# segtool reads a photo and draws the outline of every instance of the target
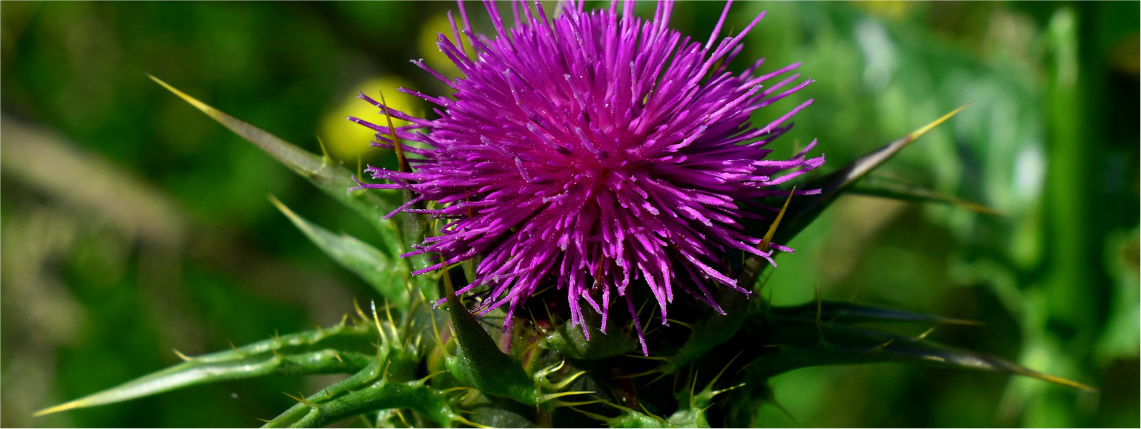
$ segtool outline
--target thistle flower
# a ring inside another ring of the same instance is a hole
[[[750,285],[738,285],[727,271],[726,253],[735,249],[770,260],[774,250],[792,251],[778,244],[766,249],[740,225],[744,217],[764,217],[741,206],[749,205],[775,211],[756,202],[759,198],[789,194],[773,187],[823,164],[823,157],[806,158],[815,141],[790,160],[767,160],[767,145],[792,127],[784,122],[813,101],[804,102],[767,126],[755,128],[749,115],[812,83],[791,73],[798,63],[758,76],[761,60],[736,75],[725,68],[743,50],[742,40],[765,14],[758,15],[738,35],[718,39],[731,5],[727,3],[712,34],[703,45],[667,27],[673,3],[659,2],[652,20],[635,17],[632,3],[587,12],[582,1],[568,3],[559,15],[549,18],[539,3],[512,2],[515,26],[508,27],[493,3],[484,4],[496,34],[475,35],[461,1],[462,31],[449,13],[453,39],[441,34],[437,46],[456,64],[462,76],[450,79],[414,61],[454,90],[450,96],[437,97],[400,89],[438,106],[436,119],[414,117],[361,94],[360,98],[411,124],[395,129],[395,143],[385,126],[348,118],[377,132],[374,146],[396,148],[405,167],[395,171],[370,166],[366,171],[386,183],[360,183],[357,188],[406,189],[416,196],[396,212],[425,213],[447,222],[438,236],[428,238],[407,256],[430,252],[439,262],[414,274],[441,269],[443,265],[477,258],[476,278],[457,294],[487,286],[489,295],[473,310],[483,314],[506,305],[508,328],[515,310],[539,288],[551,284],[567,296],[572,326],[580,325],[588,339],[583,304],[601,315],[600,331],[606,332],[609,308],[617,302],[630,312],[644,354],[648,352],[630,288],[649,288],[666,325],[667,308],[679,289],[724,314],[710,290],[718,284],[748,295]],[[470,53],[460,39],[465,36],[475,51]]]

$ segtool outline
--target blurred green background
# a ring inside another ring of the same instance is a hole
[[[433,43],[454,3],[62,3],[4,2],[0,4],[0,131],[0,262],[2,426],[254,426],[292,404],[282,392],[312,392],[329,379],[286,377],[209,385],[120,404],[31,418],[33,411],[112,386],[177,362],[173,349],[193,355],[337,321],[356,301],[369,301],[371,289],[319,252],[266,200],[270,193],[315,223],[376,242],[375,232],[356,216],[147,78],[151,73],[201,100],[310,150],[319,151],[318,136],[332,155],[348,164],[385,162],[391,155],[367,148],[368,134],[342,118],[373,113],[354,93],[384,91],[391,100],[401,84],[431,94],[444,92],[441,85],[407,61],[416,57],[449,72]],[[981,214],[951,205],[906,203],[869,197],[847,196],[793,242],[797,255],[784,255],[765,289],[776,303],[795,304],[822,297],[978,320],[983,326],[938,328],[931,335],[936,341],[986,352],[1100,388],[1097,394],[1004,375],[891,364],[795,370],[772,380],[776,398],[796,420],[770,405],[757,410],[756,426],[1139,426],[1139,77],[1138,3],[745,3],[737,4],[727,26],[740,29],[762,9],[770,13],[749,37],[736,69],[766,55],[766,71],[796,61],[816,83],[756,117],[761,124],[809,97],[817,103],[797,116],[798,127],[775,145],[785,154],[817,137],[829,171],[968,102],[967,109],[879,170],[875,180],[905,182],[990,206],[1004,215]],[[717,19],[722,3],[678,3],[671,26],[704,41]],[[416,113],[427,108],[412,99],[394,101]],[[487,30],[485,15],[471,5],[476,27]]]

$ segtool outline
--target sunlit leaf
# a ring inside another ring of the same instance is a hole
[[[405,250],[394,223],[382,218],[399,206],[400,193],[395,192],[386,192],[374,190],[359,190],[348,192],[357,185],[352,179],[352,172],[327,157],[313,154],[248,123],[235,118],[208,105],[184,93],[155,77],[151,76],[153,80],[199,110],[264,151],[280,162],[307,179],[320,189],[334,198],[362,215],[377,228],[388,251],[393,255],[403,254]]]
[[[340,373],[351,373],[369,365],[376,355],[376,331],[367,325],[348,325],[343,323],[332,327],[282,336],[254,343],[240,348],[194,357],[184,357],[185,362],[97,393],[37,412],[36,416],[74,409],[110,404],[200,384],[273,375]]]
[[[300,217],[275,198],[271,197],[271,201],[314,243],[334,260],[363,279],[390,303],[405,309],[410,300],[409,290],[406,286],[407,265],[381,252],[372,246],[353,237],[343,234],[334,234]]]
[[[934,121],[882,147],[851,162],[833,173],[803,185],[803,189],[821,189],[820,193],[815,195],[799,196],[794,199],[788,210],[788,225],[778,230],[774,242],[787,243],[796,235],[806,227],[841,195],[869,173],[883,164],[904,148],[937,126],[945,122],[967,106],[962,106]]]

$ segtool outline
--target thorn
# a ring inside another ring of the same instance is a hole
[[[551,324],[553,329],[557,331],[557,327],[556,329],[555,326],[556,323],[554,318],[548,307],[549,306],[544,305],[541,307],[545,310],[547,317],[547,321]]]
[[[1034,377],[1039,378],[1042,380],[1091,392],[1098,393],[1100,390],[1085,384],[1067,379],[1046,374],[1030,370]]]
[[[382,90],[378,92],[380,93],[381,102],[384,106],[384,113],[386,118],[391,140],[397,156],[398,164],[398,168],[400,172],[408,172],[411,170],[403,152],[402,145],[395,130],[390,113],[391,109],[385,100],[385,98]]]
[[[949,119],[969,105],[971,103],[967,103],[957,108],[938,119],[918,129],[907,135],[907,138],[912,141],[917,139],[942,123]]]
[[[322,153],[322,168],[327,167],[328,163],[332,161],[332,159],[329,155],[323,142],[320,136],[315,135]],[[359,174],[358,177],[362,177]]]
[[[458,387],[453,387],[444,389],[439,392],[444,393],[449,393],[455,391],[462,391],[469,392],[478,389],[472,388],[474,387],[460,386],[456,386]]]
[[[385,297],[385,302],[384,311],[386,312],[386,316],[389,323],[389,328],[392,332],[395,343],[399,344],[401,341],[399,336],[399,332],[396,327],[391,311],[391,305]],[[374,317],[375,319],[375,312]],[[378,328],[379,330],[379,323]]]
[[[625,412],[629,412],[634,411],[633,409],[620,405],[611,402],[606,400],[602,400],[602,404],[610,406],[620,411]],[[598,398],[601,399],[603,398]]]
[[[695,368],[692,381],[689,391],[689,402],[690,408],[695,408],[695,396],[694,392],[697,381],[698,372]]]
[[[396,409],[397,416],[399,417],[402,422],[407,427],[411,427],[411,426],[407,421],[400,410],[401,409]]]
[[[370,300],[370,305],[372,313],[372,318],[378,331],[382,345],[390,345],[392,344],[388,339],[386,334],[379,321],[375,304],[376,301]]]
[[[455,420],[473,427],[490,429],[491,427],[476,423],[470,421],[463,417],[455,414],[452,418]]]
[[[723,393],[738,389],[743,387],[747,384],[743,382],[724,389],[713,391],[711,393],[711,397],[715,397]]]
[[[763,252],[768,252],[771,241],[787,209],[792,197],[795,193],[796,187],[794,186],[790,191],[781,209],[759,244],[757,248]]]
[[[433,339],[436,344],[436,349],[442,351],[446,356],[450,356],[447,349],[444,345],[442,338],[440,334],[434,313],[433,314],[429,308],[428,310],[428,316],[432,323]],[[427,310],[427,305],[425,300],[421,300],[421,301]],[[420,290],[420,296],[423,297],[423,292],[424,291]]]
[[[651,302],[651,300],[647,300],[642,303],[640,308],[636,312],[639,319],[641,318],[640,314],[642,313]],[[651,313],[648,318],[645,322],[645,326],[649,327],[654,317],[655,313],[651,308]],[[646,330],[648,331],[642,335],[646,335],[650,331]]]
[[[176,349],[172,349],[175,354],[183,361],[191,361],[193,358],[186,355]]]
[[[215,118],[225,114],[217,110],[186,94],[154,76],[147,73],[148,77],[157,83],[173,93],[177,96],[211,117]]]
[[[359,305],[358,301],[354,297],[353,302],[354,308],[358,316],[360,317],[361,321],[366,321],[369,319],[365,314]]]
[[[573,402],[555,401],[557,407],[572,407],[593,404],[603,402],[603,400],[596,398],[596,399],[588,401]]]
[[[290,398],[311,408],[318,408],[318,404],[315,403],[307,399],[304,395],[299,392],[297,393],[301,396],[294,396],[288,393],[283,392],[283,394]]]
[[[668,322],[672,324],[677,324],[686,328],[692,331],[693,329],[693,324],[683,322],[670,318],[672,319],[667,319]]]
[[[651,412],[645,407],[644,403],[639,402],[639,405],[642,410],[643,413],[651,417],[660,421],[664,421],[664,419],[663,418],[656,415]]]
[[[551,374],[560,370],[565,364],[565,360],[561,360],[560,362],[547,368],[541,370],[536,373],[536,376],[541,377],[545,377]]]
[[[604,422],[610,422],[611,418],[606,417],[602,415],[590,412],[585,411],[578,409],[573,406],[568,406],[568,408],[586,416],[586,417]],[[604,403],[608,402],[602,401]]]
[[[703,390],[709,390],[732,364],[736,359],[740,357],[743,352],[744,351],[740,351],[725,365]]]
[[[914,341],[919,341],[923,340],[932,333],[935,329],[935,327],[933,326],[924,332],[920,334],[914,338]]]
[[[82,408],[84,407],[83,403],[78,400],[76,400],[41,410],[37,411],[33,413],[33,417],[39,417],[45,415],[73,409]]]
[[[542,403],[562,397],[581,394],[593,394],[597,392],[591,391],[569,391],[567,392],[563,392],[541,395],[538,401],[540,404]]]
[[[556,390],[560,390],[564,388],[570,384],[579,377],[586,373],[585,371],[581,371],[578,373],[570,376],[566,378],[558,383],[553,385]]]
[[[646,387],[647,386],[661,380],[662,379],[668,375],[667,373],[663,372],[658,376],[646,383]]]
[[[418,383],[424,383],[431,378],[444,373],[446,373],[449,371],[443,370],[429,374],[421,379],[419,379]]]

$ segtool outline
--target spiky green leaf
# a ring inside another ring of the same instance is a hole
[[[534,384],[519,362],[499,350],[494,341],[456,296],[453,288],[445,273],[445,293],[453,330],[458,346],[456,355],[448,358],[447,365],[452,375],[462,382],[474,387],[485,394],[510,398],[527,405],[537,405],[540,401],[540,395]]]
[[[295,397],[297,404],[266,423],[264,427],[317,427],[324,426],[365,413],[389,409],[412,409],[442,426],[449,427],[457,422],[470,423],[453,409],[454,405],[445,392],[429,387],[423,379],[401,382],[390,380],[387,373],[388,360],[374,359],[370,365],[349,377],[305,398]]]
[[[973,321],[905,311],[887,308],[861,305],[852,303],[829,301],[819,301],[798,306],[772,307],[767,310],[776,317],[805,320],[818,320],[824,323],[896,322],[913,323],[974,325],[978,323]]]
[[[749,340],[763,345],[762,351],[748,366],[746,373],[746,384],[759,385],[772,376],[795,369],[813,366],[895,362],[923,363],[955,368],[981,370],[1025,376],[1087,390],[1093,389],[1077,382],[1037,372],[1003,359],[977,352],[941,345],[925,339],[926,335],[912,337],[881,332],[842,324],[775,316],[770,316],[767,323],[755,330],[759,333]]]
[[[400,308],[406,308],[410,300],[410,294],[407,286],[408,269],[406,264],[400,262],[395,258],[385,254],[374,247],[349,235],[332,233],[327,230],[309,222],[295,213],[275,198],[270,199],[281,212],[315,244],[334,260],[363,279],[390,303]]]
[[[948,204],[980,213],[995,215],[1003,215],[999,211],[972,201],[952,197],[921,187],[905,183],[880,179],[872,175],[863,181],[852,186],[847,192],[854,194],[880,197],[906,201]]]
[[[326,156],[318,156],[261,129],[218,110],[184,93],[155,77],[149,76],[156,82],[210,117],[267,153],[277,160],[308,180],[320,189],[338,201],[361,214],[381,233],[383,242],[392,256],[404,254],[405,245],[401,241],[395,223],[382,218],[398,206],[401,194],[393,191],[361,190],[348,191],[357,185],[352,179],[352,173]]]
[[[376,330],[366,325],[348,325],[343,323],[332,327],[282,336],[254,343],[240,348],[194,357],[184,357],[185,362],[97,393],[37,412],[36,416],[68,410],[110,404],[200,384],[273,375],[336,373],[351,373],[369,365],[376,353],[374,342],[377,337]]]
[[[820,193],[815,195],[801,196],[794,199],[788,211],[789,222],[786,227],[781,228],[777,233],[774,241],[780,243],[788,243],[792,238],[806,227],[841,195],[869,173],[883,164],[903,149],[931,130],[951,118],[966,106],[962,106],[909,134],[894,141],[851,162],[835,172],[804,185],[804,189],[820,189]]]

